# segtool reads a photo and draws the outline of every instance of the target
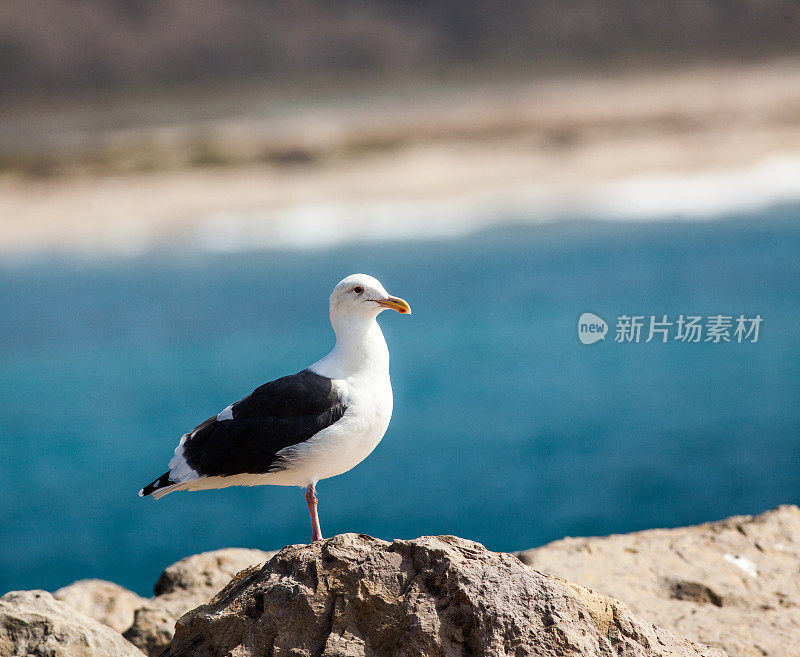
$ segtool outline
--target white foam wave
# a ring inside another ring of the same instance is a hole
[[[550,185],[526,185],[475,191],[451,197],[431,199],[388,199],[364,201],[318,200],[297,203],[276,209],[234,214],[214,214],[201,219],[195,242],[201,249],[214,252],[231,252],[264,249],[303,249],[329,247],[347,243],[459,237],[495,225],[534,224],[573,218],[613,220],[708,219],[783,203],[800,202],[800,153],[772,156],[754,165],[707,172],[634,176],[616,181]]]

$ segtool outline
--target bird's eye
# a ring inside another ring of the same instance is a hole
[[[364,292],[364,288],[361,286],[356,286],[352,289],[355,293],[360,295],[361,294]]]

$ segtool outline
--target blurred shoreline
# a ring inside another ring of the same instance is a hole
[[[425,82],[285,91],[248,87],[133,99],[77,100],[54,107],[27,104],[5,109],[0,136],[0,256],[61,252],[135,255],[165,245],[216,251],[318,247],[345,242],[459,235],[497,223],[543,222],[572,217],[622,219],[709,216],[737,208],[800,201],[800,59],[784,59],[748,65],[726,65],[578,77]]]

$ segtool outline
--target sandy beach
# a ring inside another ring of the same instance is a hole
[[[365,90],[279,97],[251,90],[227,101],[199,105],[192,96],[171,104],[154,100],[143,114],[121,112],[114,101],[84,106],[63,106],[51,112],[24,107],[6,113],[1,137],[9,157],[0,176],[0,253],[7,255],[48,252],[136,254],[164,244],[219,250],[320,245],[353,240],[455,234],[485,225],[499,208],[506,217],[543,221],[573,214],[612,214],[618,210],[628,219],[684,212],[681,196],[692,195],[700,209],[725,209],[725,197],[734,193],[737,206],[800,199],[800,95],[800,59],[745,65],[576,78],[449,83],[446,88],[420,83]]]

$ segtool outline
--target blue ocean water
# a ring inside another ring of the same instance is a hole
[[[308,540],[310,529],[302,489],[270,487],[173,494],[157,502],[136,497],[140,487],[163,472],[180,434],[266,381],[307,366],[332,347],[326,299],[334,282],[358,270],[377,275],[391,292],[411,302],[412,317],[386,313],[380,318],[392,355],[395,413],[386,438],[366,461],[345,475],[321,482],[318,488],[323,533],[362,532],[388,539],[452,532],[499,550],[525,549],[568,535],[602,534],[693,523],[800,502],[800,207],[794,205],[708,222],[605,223],[572,221],[537,227],[496,229],[458,240],[370,244],[307,252],[220,255],[165,251],[134,259],[37,261],[0,265],[0,518],[0,589],[55,588],[85,576],[109,579],[147,595],[163,567],[188,554],[229,546],[271,549]],[[614,322],[622,314],[677,316],[681,314],[763,316],[757,343],[614,342]],[[577,317],[593,311],[611,324],[608,339],[586,346],[577,339]]]

